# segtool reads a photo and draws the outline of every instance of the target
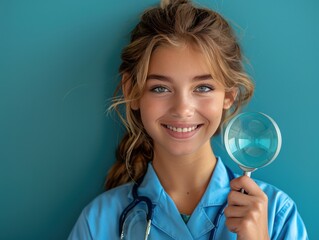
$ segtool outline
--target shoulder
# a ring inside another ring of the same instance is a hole
[[[291,199],[289,195],[282,190],[275,186],[260,180],[254,179],[254,180],[267,196],[268,198],[268,206],[270,210],[272,210],[275,215],[280,214],[280,212],[284,210],[289,206],[295,205],[294,201]]]
[[[130,194],[132,183],[128,183],[115,188],[105,192],[99,195],[84,208],[72,230],[69,236],[68,240],[72,240],[91,239],[114,239],[118,238],[118,231],[119,225],[118,220],[125,207],[129,204],[130,198]]]
[[[131,200],[130,198],[130,194],[132,183],[128,183],[107,191],[103,193],[98,196],[93,200],[84,208],[73,229],[68,239],[116,239],[118,236],[118,232],[120,215]]]
[[[254,179],[255,181],[268,197],[268,223],[271,239],[292,239],[298,236],[298,239],[307,239],[307,232],[301,216],[300,216],[296,205],[292,198],[286,193],[280,189],[272,185],[262,181]]]
[[[275,186],[266,182],[256,179],[253,180],[258,184],[258,185],[266,194],[271,201],[272,199],[272,202],[277,202],[275,203],[284,202],[292,199],[289,197],[287,193]]]
[[[270,206],[275,206],[281,208],[279,207],[283,205],[287,202],[293,202],[289,195],[282,190],[275,186],[264,181],[254,178],[252,178],[255,182],[266,195],[267,195]],[[236,178],[242,176],[234,172],[234,177]]]
[[[91,201],[83,210],[88,217],[92,216],[93,217],[97,217],[97,215],[100,215],[104,213],[108,213],[112,212],[113,214],[119,212],[117,211],[122,211],[129,203],[130,202],[129,197],[132,187],[132,183],[128,183],[123,185],[122,185],[104,192]]]

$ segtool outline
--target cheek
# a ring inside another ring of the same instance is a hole
[[[207,99],[200,104],[201,106],[199,114],[206,119],[209,123],[210,129],[215,133],[221,123],[222,118],[223,114],[223,99],[218,98],[216,99],[212,98],[214,99]]]
[[[198,104],[200,110],[201,108],[201,111],[206,113],[206,114],[215,116],[221,114],[223,111],[223,100],[219,98],[210,98],[202,100]]]
[[[144,104],[140,106],[140,111],[142,123],[143,123],[144,127],[151,121],[152,113],[152,108],[151,108],[145,104]]]
[[[151,101],[150,99],[146,98],[145,98],[140,101],[141,102],[140,107],[140,112],[142,121],[145,128],[147,129],[148,126],[153,124],[154,120],[155,122],[157,118],[163,114],[164,109],[165,105],[164,105],[159,101]]]

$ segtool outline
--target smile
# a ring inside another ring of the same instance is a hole
[[[198,125],[196,125],[188,127],[176,127],[169,125],[165,125],[166,128],[172,131],[180,133],[186,133],[191,132],[195,130],[200,126]]]

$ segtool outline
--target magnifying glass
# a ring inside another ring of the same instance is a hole
[[[273,162],[278,155],[280,151],[282,143],[282,139],[280,129],[274,120],[264,113],[252,112],[246,112],[238,115],[230,121],[226,128],[224,136],[224,143],[227,151],[232,160],[239,165],[240,168],[244,171],[244,175],[250,176],[252,172]]]

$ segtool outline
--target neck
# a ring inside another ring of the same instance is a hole
[[[209,148],[202,152],[185,156],[170,156],[166,154],[154,152],[153,166],[162,185],[166,192],[168,193],[175,203],[180,212],[186,214],[191,214],[194,209],[200,200],[206,189],[216,164],[216,158],[209,144]]]

